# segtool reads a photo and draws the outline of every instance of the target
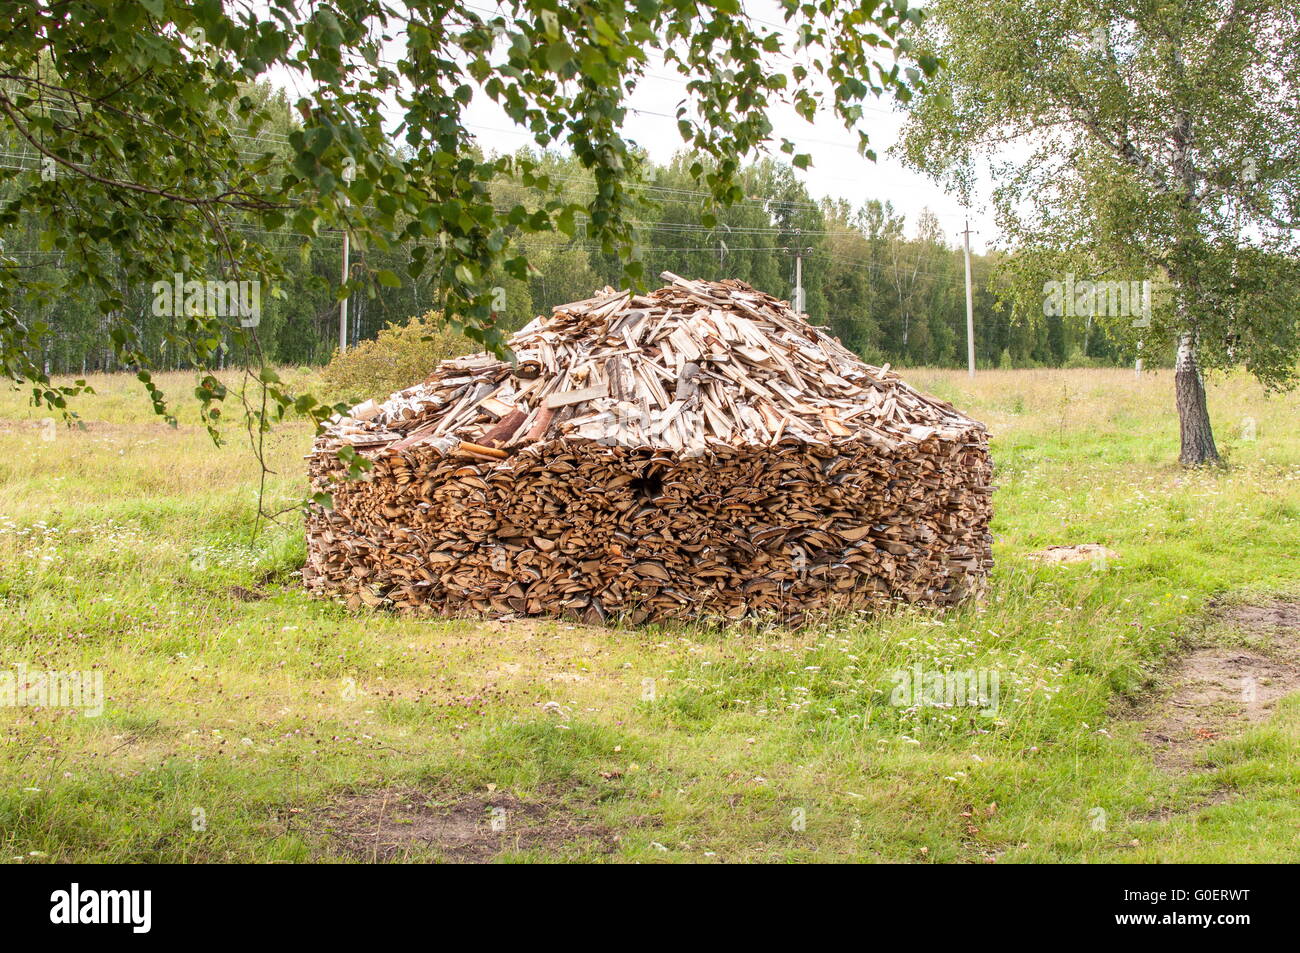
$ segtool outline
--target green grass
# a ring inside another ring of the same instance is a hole
[[[390,786],[431,791],[445,800],[503,790],[553,804],[617,833],[612,861],[1216,862],[1300,860],[1300,698],[1288,698],[1267,721],[1211,744],[1190,773],[1159,770],[1125,704],[1162,688],[1162,666],[1191,642],[1234,637],[1204,624],[1210,597],[1257,598],[1300,588],[1300,442],[1295,397],[1268,397],[1243,378],[1214,382],[1210,404],[1228,468],[1198,473],[1178,469],[1170,375],[1078,370],[983,373],[974,383],[954,372],[916,371],[910,379],[986,421],[994,434],[996,571],[986,601],[946,613],[905,610],[880,618],[845,617],[796,632],[767,628],[656,627],[601,629],[553,621],[416,620],[348,610],[305,597],[294,574],[305,556],[300,521],[293,517],[251,539],[257,470],[238,432],[216,449],[188,411],[175,431],[156,421],[132,378],[96,377],[97,394],[79,405],[86,429],[45,428],[19,393],[0,394],[0,670],[103,670],[107,700],[102,717],[58,709],[0,708],[0,859],[7,861],[288,861],[344,859],[323,818],[349,794]],[[998,712],[891,705],[892,672],[919,664],[926,671],[983,669],[1001,672]],[[307,430],[291,425],[270,438],[272,506],[302,495]],[[1109,565],[1042,566],[1027,557],[1048,544],[1101,542],[1121,555]],[[580,847],[523,850],[507,858],[527,861],[587,856]],[[240,602],[231,586],[266,592],[263,601]],[[184,395],[190,378],[172,374],[163,389]]]

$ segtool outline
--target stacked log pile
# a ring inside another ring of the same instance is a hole
[[[309,458],[313,491],[332,493],[333,508],[315,507],[308,516],[307,586],[360,605],[427,611],[573,615],[588,621],[680,619],[765,613],[797,623],[811,610],[905,602],[949,605],[982,588],[991,566],[991,465],[984,426],[907,386],[889,367],[873,368],[776,299],[737,281],[688,281],[664,272],[668,286],[644,296],[610,290],[535,320],[510,340],[514,363],[482,353],[443,362],[428,379],[387,399],[360,404],[319,438]],[[337,451],[348,444],[374,464],[362,480],[348,481]]]

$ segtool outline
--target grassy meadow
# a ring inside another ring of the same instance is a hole
[[[186,401],[191,375],[165,375],[158,380],[184,413],[176,430],[153,418],[145,392],[130,375],[92,378],[97,393],[78,402],[84,430],[51,424],[16,391],[0,392],[0,670],[104,672],[104,712],[0,706],[0,859],[7,863],[414,860],[681,862],[874,861],[937,862],[1300,861],[1300,696],[1283,697],[1250,723],[1228,707],[1178,766],[1162,762],[1149,739],[1181,657],[1210,645],[1285,655],[1288,642],[1225,623],[1224,607],[1295,597],[1300,588],[1300,397],[1267,395],[1245,377],[1213,380],[1209,402],[1226,467],[1201,473],[1178,468],[1172,373],[1101,370],[914,371],[905,377],[986,422],[993,435],[996,569],[986,600],[944,613],[904,609],[880,617],[844,616],[794,632],[760,625],[596,628],[560,621],[416,620],[308,599],[295,576],[305,556],[301,520],[294,514],[252,536],[259,473],[242,430],[215,448]],[[894,671],[982,671],[1000,673],[996,707],[893,704]],[[268,437],[272,508],[302,496],[309,430],[295,422]],[[1049,545],[1100,542],[1117,558],[1049,566],[1031,557]]]

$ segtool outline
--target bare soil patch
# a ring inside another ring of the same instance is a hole
[[[1053,545],[1031,554],[1031,558],[1046,564],[1059,564],[1119,560],[1120,554],[1100,544],[1086,543],[1071,545]]]
[[[260,590],[251,590],[241,586],[236,585],[230,587],[228,591],[232,597],[239,601],[246,602],[252,602],[266,599],[269,595],[265,592]]]
[[[1219,618],[1237,627],[1263,633],[1291,633],[1292,649],[1300,649],[1300,602],[1278,601],[1264,604],[1256,604],[1226,607],[1219,612]]]
[[[432,852],[440,859],[460,863],[485,863],[506,852],[537,849],[552,853],[610,853],[618,840],[610,828],[585,818],[557,800],[545,799],[525,801],[510,792],[491,792],[484,795],[443,796],[406,788],[357,793],[335,803],[327,815],[326,834],[343,853],[368,862],[398,861]]]
[[[1300,690],[1300,602],[1272,602],[1263,604],[1226,607],[1216,612],[1216,619],[1247,635],[1252,647],[1205,647],[1196,649],[1167,670],[1163,678],[1168,693],[1145,710],[1144,738],[1153,746],[1157,763],[1166,770],[1189,771],[1198,751],[1214,741],[1237,734],[1247,726],[1269,718],[1278,700]]]
[[[1132,816],[1131,820],[1148,823],[1165,822],[1199,812],[1208,808],[1227,803],[1235,798],[1235,792],[1229,788],[1223,788],[1215,791],[1211,794],[1185,807],[1177,807],[1169,805],[1161,805],[1145,812]]]

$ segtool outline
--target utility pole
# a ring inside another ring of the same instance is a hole
[[[344,353],[347,349],[347,324],[348,296],[345,295],[340,303],[339,324],[339,352]],[[349,278],[349,264],[350,238],[345,214],[343,233],[341,278],[345,286]],[[355,177],[355,163],[349,155],[344,164],[341,175],[346,187],[351,184]],[[345,210],[349,204],[347,192],[343,192],[343,203]]]
[[[796,250],[796,271],[795,310],[800,313],[804,312],[803,292],[802,283],[802,248]]]
[[[964,239],[966,310],[967,351],[968,355],[968,372],[970,377],[974,377],[976,368],[974,330],[972,280],[971,269],[970,246],[969,240],[971,232],[967,218],[963,234]]]
[[[798,244],[801,236],[801,229],[795,228],[794,233],[796,244],[796,266],[795,281],[794,310],[801,315],[805,311],[803,298],[802,275],[802,263],[803,247]]]
[[[343,354],[347,349],[347,319],[348,299],[346,295],[340,302],[339,323],[339,351]],[[349,234],[345,226],[343,233],[342,260],[342,280],[345,285],[348,280],[349,272]]]

